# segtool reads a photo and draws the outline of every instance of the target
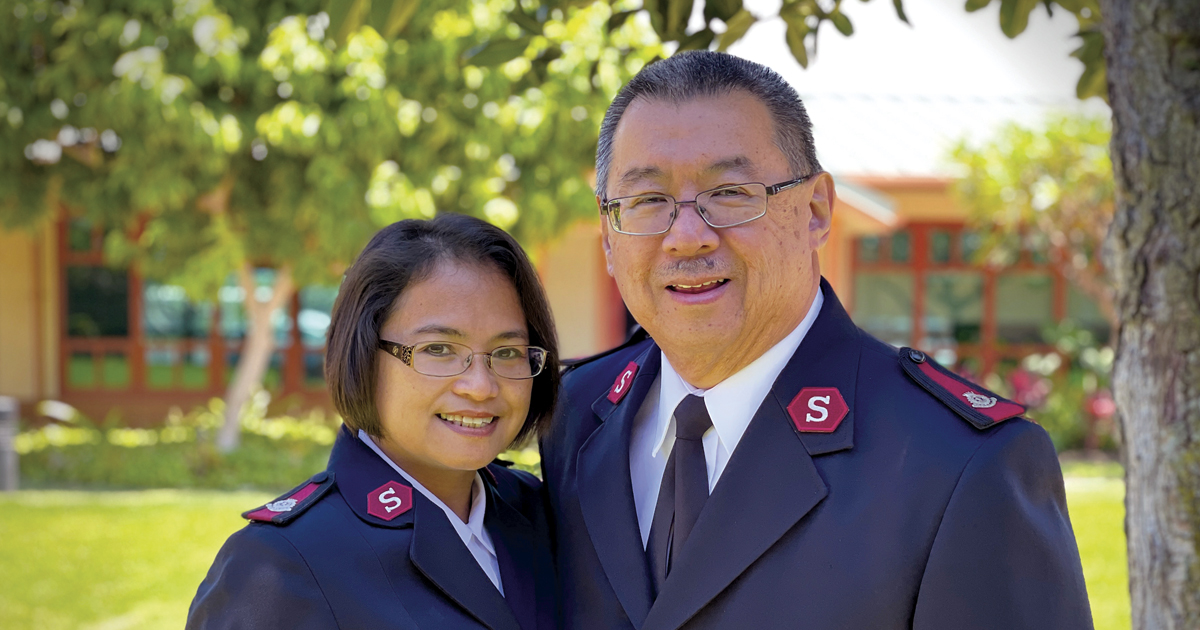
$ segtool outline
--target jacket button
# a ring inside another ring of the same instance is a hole
[[[909,349],[909,358],[915,363],[921,363],[925,362],[926,358],[925,354],[919,350],[913,349]]]

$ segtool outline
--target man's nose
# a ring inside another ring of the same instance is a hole
[[[720,239],[716,230],[707,224],[701,216],[702,210],[695,200],[679,203],[676,209],[677,215],[672,226],[663,239],[663,248],[665,252],[679,256],[690,256],[701,255],[716,249],[719,245]]]

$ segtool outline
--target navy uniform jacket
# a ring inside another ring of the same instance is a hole
[[[538,480],[531,475],[492,464],[482,471],[488,496],[484,523],[494,542],[505,596],[500,594],[463,543],[442,510],[413,488],[348,429],[341,429],[326,470],[275,502],[248,513],[250,519],[267,517],[270,522],[253,522],[231,536],[223,546],[190,607],[187,629],[264,628],[299,629],[444,629],[549,630],[556,627],[553,567]],[[394,517],[382,508],[399,507]]]
[[[1073,630],[1093,627],[1078,552],[1067,514],[1062,477],[1051,442],[1043,429],[1019,417],[997,422],[943,390],[921,370],[936,368],[921,352],[894,349],[855,327],[827,283],[822,282],[825,300],[819,316],[748,426],[656,597],[640,537],[628,469],[631,424],[659,371],[661,351],[647,338],[573,368],[564,378],[564,397],[552,432],[542,444],[544,478],[549,497],[566,628],[647,630],[756,628],[875,630]],[[849,411],[831,433],[800,432],[787,408],[804,388],[837,388]],[[993,408],[1020,407],[1002,399]],[[995,396],[975,386],[974,395]]]

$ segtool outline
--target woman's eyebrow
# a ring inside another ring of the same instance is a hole
[[[435,324],[431,324],[419,328],[414,331],[414,334],[439,334],[451,337],[462,338],[466,336],[465,333],[454,328]]]
[[[521,331],[515,330],[501,333],[494,336],[492,340],[528,340],[528,333]]]

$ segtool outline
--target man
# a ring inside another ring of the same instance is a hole
[[[835,198],[834,183],[817,162],[808,119],[796,93],[772,70],[725,54],[691,51],[648,66],[617,95],[603,122],[597,157],[597,190],[608,269],[643,333],[616,350],[583,362],[566,373],[557,424],[542,445],[544,475],[550,500],[566,628],[672,630],[676,628],[967,629],[1091,628],[1089,607],[1055,453],[1045,431],[1018,416],[1025,410],[951,374],[917,350],[891,348],[856,328],[819,272],[817,250],[828,238]]]

